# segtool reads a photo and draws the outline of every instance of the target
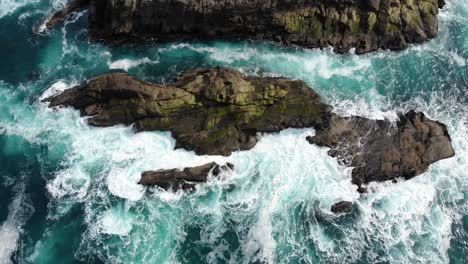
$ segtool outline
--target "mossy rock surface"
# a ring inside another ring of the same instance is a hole
[[[344,53],[355,47],[357,53],[371,52],[380,48],[395,50],[400,50],[412,43],[418,43],[437,36],[438,26],[438,9],[445,4],[443,0],[312,0],[301,1],[281,0],[244,0],[240,1],[226,0],[207,1],[203,0],[190,0],[184,1],[176,0],[154,1],[122,0],[72,0],[64,9],[56,13],[46,24],[50,27],[55,26],[70,13],[86,6],[89,10],[89,35],[91,40],[115,44],[146,41],[163,43],[186,40],[251,39],[280,41],[284,43],[291,43],[310,48],[320,48],[333,46],[337,52]]]
[[[176,140],[176,147],[194,151],[201,155],[229,155],[234,151],[252,149],[257,143],[261,133],[276,132],[289,128],[315,128],[316,136],[308,138],[311,143],[330,148],[329,155],[338,158],[343,165],[354,167],[352,181],[361,187],[369,182],[391,180],[401,177],[408,179],[426,171],[431,163],[454,155],[450,137],[445,126],[441,123],[429,119],[422,113],[411,112],[400,116],[400,120],[396,124],[386,120],[374,120],[361,117],[340,117],[332,112],[332,107],[321,102],[319,95],[303,82],[284,78],[262,78],[245,76],[237,71],[220,68],[190,70],[178,77],[172,84],[153,84],[136,79],[126,74],[113,74],[103,75],[48,99],[50,107],[61,106],[69,106],[79,109],[83,116],[91,116],[88,120],[89,124],[96,126],[112,126],[117,124],[134,125],[136,132],[157,130],[170,131]],[[178,181],[171,181],[181,188],[186,188]],[[168,175],[177,176],[178,172],[170,171]],[[168,183],[163,181],[163,188]]]
[[[183,73],[173,83],[162,85],[148,83],[134,78],[126,74],[117,73],[100,76],[82,85],[66,91],[60,95],[51,99],[50,106],[65,105],[80,109],[82,114],[93,116],[88,119],[89,124],[96,126],[110,126],[118,124],[135,125],[136,131],[151,131],[156,130],[171,131],[177,142],[177,146],[191,150],[199,154],[222,155],[230,155],[232,151],[249,149],[256,145],[258,132],[274,132],[289,128],[318,127],[323,125],[329,117],[331,108],[320,101],[320,97],[303,82],[281,78],[267,78],[247,77],[236,71],[220,68],[208,70],[200,69]]]

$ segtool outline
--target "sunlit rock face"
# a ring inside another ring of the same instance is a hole
[[[170,0],[166,1],[154,0],[137,1],[133,0],[75,0],[62,10],[56,13],[47,24],[50,27],[54,26],[69,13],[85,6],[89,6],[89,19],[90,39],[115,44],[131,41],[148,41],[163,42],[188,40],[237,39],[269,40],[295,44],[310,48],[334,47],[336,51],[342,53],[354,48],[357,53],[364,53],[380,49],[400,50],[412,43],[420,43],[436,36],[438,32],[438,9],[445,3],[441,0],[300,0],[296,1],[286,0],[221,0],[217,1],[199,0]]]

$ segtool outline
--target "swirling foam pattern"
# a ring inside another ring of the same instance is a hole
[[[450,0],[441,12],[440,37],[398,53],[383,51],[361,56],[352,54],[338,55],[329,50],[310,50],[283,47],[277,44],[240,42],[172,43],[168,45],[112,48],[86,42],[86,13],[77,14],[58,29],[37,35],[31,30],[64,1],[1,1],[0,6],[0,58],[0,199],[0,263],[465,263],[468,252],[468,1]],[[350,182],[350,170],[340,166],[321,149],[306,142],[305,137],[314,133],[313,129],[287,130],[277,134],[265,135],[254,150],[234,153],[231,157],[196,156],[193,152],[174,150],[175,142],[169,133],[159,132],[134,134],[130,127],[92,128],[73,109],[49,110],[41,99],[111,69],[122,69],[137,77],[152,81],[167,82],[186,69],[219,65],[237,69],[250,75],[267,76],[284,76],[304,80],[342,115],[357,114],[374,118],[396,118],[396,112],[417,109],[447,124],[457,156],[434,164],[427,173],[405,182],[374,184],[371,193],[360,197]],[[200,187],[192,194],[174,194],[158,190],[147,191],[137,184],[141,171],[200,165],[210,161],[231,162],[236,165],[235,173],[229,179],[215,180]],[[354,201],[360,211],[352,216],[334,218],[328,208],[339,200]]]

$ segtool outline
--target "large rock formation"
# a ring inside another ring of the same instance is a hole
[[[166,85],[151,84],[120,73],[106,75],[98,77],[81,86],[67,90],[58,96],[49,99],[51,107],[60,105],[71,106],[81,110],[82,115],[93,116],[87,121],[93,126],[110,126],[118,124],[135,124],[136,131],[149,131],[156,130],[171,131],[177,142],[177,148],[193,149],[197,154],[222,155],[230,155],[233,151],[252,149],[258,141],[257,132],[276,132],[287,128],[322,127],[329,118],[331,107],[321,102],[319,96],[303,82],[280,78],[268,78],[244,77],[240,72],[217,68],[210,70],[198,70],[187,72],[179,77],[174,83]]]
[[[110,126],[118,124],[134,125],[136,132],[158,130],[171,131],[177,143],[175,147],[193,150],[198,154],[228,155],[237,150],[247,150],[253,148],[258,141],[258,132],[276,132],[288,128],[314,127],[317,135],[308,139],[311,143],[331,148],[330,155],[338,158],[342,164],[354,167],[352,179],[360,187],[372,181],[385,181],[402,177],[408,179],[424,172],[431,163],[454,155],[450,138],[445,125],[427,118],[423,114],[412,111],[400,117],[400,121],[394,123],[387,120],[375,120],[359,117],[341,117],[331,112],[332,107],[322,103],[319,96],[303,82],[280,78],[268,78],[246,77],[236,71],[219,68],[208,70],[200,69],[188,72],[178,77],[174,83],[163,85],[151,84],[120,73],[101,76],[48,99],[50,106],[71,106],[80,110],[83,116],[91,116],[88,120],[89,124],[96,126]]]
[[[202,183],[207,181],[210,175],[217,178],[221,173],[231,171],[235,167],[229,163],[221,166],[213,162],[198,167],[186,168],[182,170],[175,169],[144,172],[139,182],[139,184],[147,186],[158,186],[163,189],[176,191],[180,190],[189,191],[194,189],[196,184]]]
[[[125,41],[150,41],[161,42],[190,40],[237,39],[270,40],[296,44],[312,48],[333,46],[337,52],[346,52],[351,48],[356,48],[357,53],[369,52],[380,48],[398,50],[407,47],[409,43],[419,43],[436,36],[438,29],[438,8],[444,4],[443,0],[236,0],[110,0],[89,0],[89,30],[91,39],[115,44]]]
[[[352,117],[346,118],[333,116],[325,129],[318,130],[316,136],[307,138],[310,143],[331,148],[329,155],[338,158],[341,163],[354,168],[352,172],[352,182],[360,187],[370,182],[393,180],[399,178],[409,179],[426,171],[431,164],[439,160],[451,157],[455,154],[451,144],[451,140],[445,125],[439,122],[430,120],[422,113],[411,111],[404,115],[400,114],[400,120],[395,123],[385,120],[372,120],[360,117]]]

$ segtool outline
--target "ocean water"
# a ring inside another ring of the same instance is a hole
[[[51,31],[34,32],[50,14],[66,2],[53,0],[0,0],[0,174],[0,264],[15,263],[467,263],[468,247],[468,0],[449,0],[440,15],[440,34],[438,38],[400,52],[381,51],[360,56],[352,54],[338,55],[331,50],[309,50],[270,43],[237,42],[171,43],[165,45],[110,47],[87,42],[86,12],[74,14],[63,26]],[[350,182],[351,170],[341,166],[321,148],[308,144],[304,137],[315,134],[313,129],[290,129],[274,134],[263,135],[259,144],[251,151],[237,152],[230,157],[202,156],[183,150],[174,150],[175,143],[169,132],[133,133],[131,127],[92,128],[72,109],[51,110],[40,100],[94,76],[112,71],[124,71],[148,81],[169,82],[178,74],[190,68],[221,66],[237,69],[249,75],[264,76],[284,76],[305,81],[342,115],[359,114],[367,117],[396,119],[396,112],[415,109],[447,124],[456,153],[455,157],[432,164],[428,172],[409,181],[373,184],[371,192],[361,197]],[[200,186],[193,194],[173,193],[140,187],[137,182],[142,171],[200,165],[211,161],[232,162],[236,167],[234,173]],[[341,200],[354,201],[359,209],[352,215],[336,217],[330,212],[330,205]]]

